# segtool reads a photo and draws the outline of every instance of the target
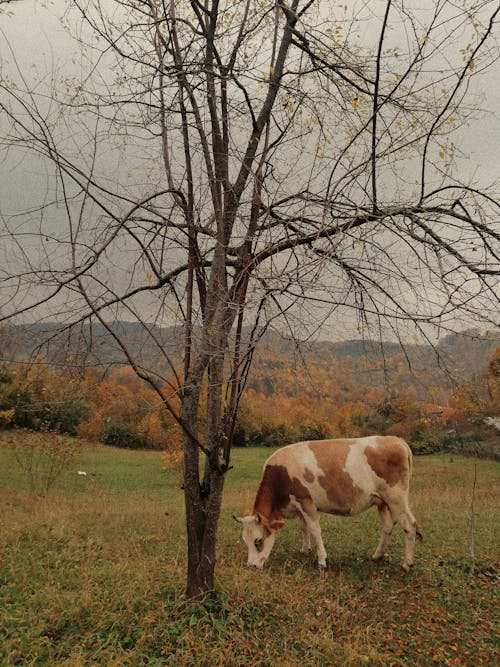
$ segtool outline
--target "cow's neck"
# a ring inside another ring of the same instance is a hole
[[[273,483],[272,472],[271,468],[265,467],[263,474],[256,496],[254,504],[253,513],[263,516],[270,521],[281,517],[281,512],[276,501],[276,490]]]

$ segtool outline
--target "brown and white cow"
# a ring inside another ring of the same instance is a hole
[[[356,515],[373,506],[377,506],[382,525],[380,541],[372,557],[376,561],[384,556],[394,524],[398,522],[405,534],[405,551],[403,567],[407,572],[413,564],[416,536],[422,538],[409,505],[409,485],[412,469],[412,452],[405,441],[395,437],[372,436],[364,438],[299,442],[279,449],[265,462],[261,481],[256,495],[253,510],[248,510],[243,518],[233,517],[243,525],[243,539],[248,547],[248,565],[262,568],[271,553],[277,531],[283,527],[285,518],[299,517],[302,525],[303,551],[311,550],[311,534],[316,542],[319,568],[326,568],[326,553],[321,534],[318,512],[347,516]]]

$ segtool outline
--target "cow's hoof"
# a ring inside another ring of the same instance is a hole
[[[406,572],[404,573],[409,573],[409,572],[413,566],[413,563],[408,563],[404,562],[402,565],[402,569]]]

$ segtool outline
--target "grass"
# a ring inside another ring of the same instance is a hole
[[[244,568],[246,556],[238,527],[230,517],[252,503],[263,461],[270,452],[263,449],[236,450],[228,477],[220,527],[216,591],[201,603],[191,604],[184,599],[185,555],[183,500],[178,478],[163,469],[159,454],[86,446],[76,468],[96,473],[94,477],[78,477],[75,470],[61,479],[45,499],[31,495],[9,449],[0,445],[0,665],[98,666],[251,666],[408,665],[498,665],[498,601],[495,597],[498,583],[498,494],[500,463],[446,455],[416,458],[411,504],[424,532],[425,542],[418,547],[416,568],[406,577],[399,569],[403,542],[396,530],[389,560],[376,565],[367,558],[377,542],[379,528],[375,510],[353,519],[323,516],[322,525],[330,566],[324,575],[317,571],[313,557],[300,554],[300,527],[291,520],[282,531],[266,568],[257,572]],[[470,559],[470,511],[475,466],[477,474],[474,508],[475,569]]]

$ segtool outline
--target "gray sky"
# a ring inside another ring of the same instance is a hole
[[[6,60],[9,64],[7,70],[15,71],[16,63],[28,79],[32,74],[41,83],[56,67],[62,75],[71,73],[77,76],[81,73],[78,51],[58,17],[68,6],[68,0],[18,0],[10,3],[0,3],[0,7],[4,13],[0,15],[0,59],[5,69]],[[480,118],[472,121],[460,134],[457,144],[470,158],[468,173],[475,173],[483,185],[500,178],[500,60],[486,71],[474,79],[474,100],[481,108]],[[373,25],[369,21],[360,22],[359,39],[369,45],[374,39]],[[372,5],[385,4],[380,0],[371,0]],[[6,40],[14,50],[12,54]],[[420,5],[427,3],[423,0]]]
[[[16,2],[0,4],[0,57],[3,71],[9,73],[15,81],[21,74],[41,92],[49,83],[55,71],[59,80],[73,75],[77,78],[88,69],[88,63],[83,63],[77,49],[58,17],[68,6],[67,0],[48,0],[44,2],[33,0],[17,0]],[[470,157],[464,162],[464,181],[468,181],[470,176],[482,186],[488,186],[500,178],[500,62],[496,62],[487,72],[479,73],[474,80],[472,102],[481,108],[480,118],[473,120],[457,134],[455,139],[458,149]],[[47,190],[48,178],[42,166],[30,158],[19,159],[19,155],[7,156],[0,146],[0,212],[9,215],[17,211],[25,210],[30,201],[39,198]],[[364,44],[372,44],[377,35],[373,30],[373,24],[368,20],[359,22],[358,40]],[[396,45],[400,36],[396,33],[389,37]],[[383,5],[379,0],[372,0],[371,8],[376,4]],[[322,3],[328,8],[331,3]]]

